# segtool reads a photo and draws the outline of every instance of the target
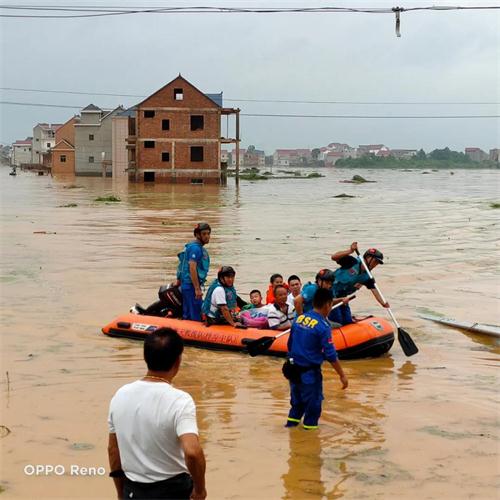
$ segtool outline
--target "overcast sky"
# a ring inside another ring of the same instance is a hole
[[[71,20],[0,19],[1,52],[0,57],[1,87],[149,95],[180,73],[204,92],[224,92],[225,99],[280,99],[328,101],[488,102],[493,104],[372,105],[364,104],[292,104],[224,101],[226,106],[239,106],[243,113],[330,115],[500,115],[500,10],[402,13],[401,38],[395,36],[393,15],[344,13],[338,14],[194,14],[176,15],[144,14]],[[428,151],[445,145],[461,151],[469,145],[488,149],[500,146],[500,122],[498,118],[441,120],[421,119],[352,119],[249,117],[242,116],[242,146],[253,144],[271,154],[275,148],[316,147],[333,142],[346,142],[350,144],[382,143],[394,148],[423,148]],[[64,122],[78,110],[19,106],[0,104],[1,118],[0,142],[6,143],[32,135],[32,127],[38,122]],[[1,101],[7,101],[85,106],[91,102],[106,109],[121,104],[129,106],[141,100],[125,97],[72,95],[1,91]],[[324,5],[368,7],[443,5],[500,5],[490,0],[455,0],[451,2],[404,0],[321,2],[297,0],[286,2],[260,2],[267,6],[319,6]],[[173,2],[159,1],[63,0],[56,5],[170,5],[259,6],[251,0],[188,0]],[[32,5],[53,5],[57,2],[35,0],[24,3]]]

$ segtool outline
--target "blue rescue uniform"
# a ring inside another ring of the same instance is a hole
[[[298,317],[292,326],[288,342],[288,357],[297,365],[303,369],[299,383],[290,382],[291,406],[286,425],[290,427],[298,425],[303,417],[303,425],[305,429],[312,429],[317,428],[319,418],[321,414],[323,396],[321,364],[326,360],[334,363],[338,358],[332,339],[332,334],[330,325],[322,316],[313,310]]]
[[[337,261],[341,267],[334,272],[335,278],[332,288],[335,298],[345,297],[354,293],[357,289],[355,285],[360,284],[365,286],[369,289],[375,288],[374,282],[370,277],[362,265],[361,259],[351,256],[347,256]],[[349,304],[345,304],[331,311],[328,317],[329,320],[344,325],[353,323],[351,310]]]
[[[189,262],[196,262],[198,279],[201,287],[205,282],[208,274],[210,263],[209,254],[202,244],[196,240],[185,245],[185,250],[178,255],[179,259],[179,264],[177,277],[181,282],[181,288],[183,303],[183,319],[187,319],[197,321],[201,321],[201,315],[202,299],[196,299],[194,285],[193,285],[189,269]]]

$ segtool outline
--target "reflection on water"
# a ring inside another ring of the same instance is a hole
[[[283,429],[289,405],[289,389],[281,373],[282,360],[186,348],[176,385],[192,394],[197,404],[200,430],[208,462],[208,490],[211,498],[416,498],[485,498],[493,498],[497,491],[495,483],[498,446],[498,340],[462,333],[418,318],[423,308],[448,316],[498,324],[498,288],[493,265],[498,249],[498,215],[489,205],[498,198],[499,174],[493,171],[438,172],[423,176],[418,172],[368,171],[363,175],[377,183],[356,186],[337,182],[352,177],[353,172],[329,170],[323,179],[244,182],[238,188],[130,184],[109,179],[40,177],[22,173],[14,178],[0,170],[2,268],[0,278],[2,301],[2,408],[0,424],[12,432],[1,434],[4,494],[16,498],[112,497],[114,488],[107,477],[25,477],[23,467],[30,463],[55,463],[106,466],[106,415],[109,398],[120,385],[140,377],[144,370],[141,343],[101,336],[100,327],[138,301],[147,304],[155,299],[158,286],[174,278],[178,253],[191,237],[194,223],[206,219],[215,230],[208,249],[212,260],[211,279],[221,263],[237,267],[236,287],[243,295],[255,287],[265,290],[271,273],[299,274],[304,282],[312,279],[319,268],[331,265],[328,255],[357,239],[362,247],[379,245],[388,263],[376,270],[378,281],[399,319],[420,348],[419,355],[406,359],[396,341],[388,357],[342,363],[351,384],[344,392],[330,366],[325,366],[325,398],[320,432]],[[353,309],[359,314],[383,314],[367,292],[360,292]],[[108,204],[94,201],[98,196],[117,195],[122,202]],[[347,199],[332,198],[343,192],[356,197]]]

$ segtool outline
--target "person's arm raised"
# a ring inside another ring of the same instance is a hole
[[[348,256],[352,253],[356,251],[358,247],[357,242],[353,242],[348,249],[340,251],[337,252],[332,255],[331,258],[333,261],[337,262],[342,258]]]
[[[193,433],[187,433],[179,436],[180,443],[184,453],[186,465],[193,479],[193,491],[191,495],[191,500],[201,500],[205,499],[207,495],[205,483],[205,474],[206,466],[205,457],[199,441],[198,435]]]

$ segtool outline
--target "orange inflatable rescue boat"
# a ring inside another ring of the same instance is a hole
[[[103,333],[110,336],[142,340],[150,333],[161,327],[168,327],[177,331],[187,345],[220,350],[246,351],[246,345],[249,341],[260,339],[265,336],[275,337],[280,331],[251,328],[240,329],[227,325],[213,325],[208,327],[200,322],[162,317],[140,315],[129,313],[117,318],[102,329]],[[381,356],[390,350],[394,341],[394,331],[392,325],[384,319],[376,317],[369,317],[349,325],[332,329],[333,340],[340,359],[352,359]],[[265,354],[284,357],[287,352],[288,335],[284,335],[275,340]]]

